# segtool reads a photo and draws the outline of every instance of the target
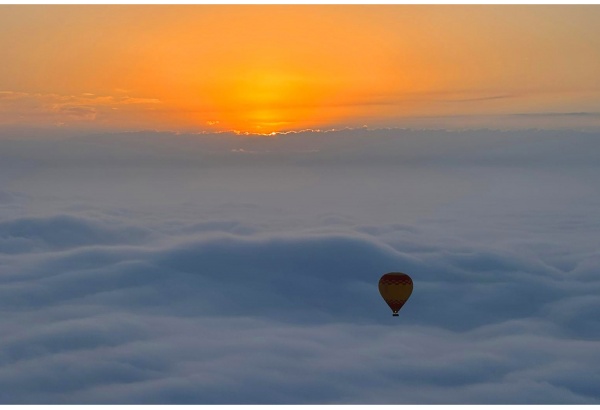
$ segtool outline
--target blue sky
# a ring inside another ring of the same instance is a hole
[[[567,131],[427,131],[358,129],[327,133],[288,134],[272,138],[250,138],[226,134],[193,135],[143,132],[139,133],[17,138],[8,133],[0,137],[0,403],[371,404],[436,404],[473,403],[532,404],[599,403],[600,327],[597,319],[600,285],[598,157],[598,133]],[[414,293],[396,319],[377,293],[377,280],[387,271],[404,271],[414,279]]]

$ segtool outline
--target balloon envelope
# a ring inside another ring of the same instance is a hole
[[[392,273],[387,273],[382,276],[379,281],[379,291],[384,300],[392,310],[394,316],[398,316],[398,312],[403,306],[411,295],[413,288],[413,283],[411,278],[406,274],[399,272],[390,272]]]

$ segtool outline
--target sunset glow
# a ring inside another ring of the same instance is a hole
[[[561,125],[552,115],[599,112],[600,33],[600,10],[592,6],[420,6],[400,5],[378,6],[268,6],[149,5],[117,6],[3,6],[0,15],[0,48],[5,61],[0,68],[0,124],[122,130],[141,129],[267,133],[308,128],[357,127],[442,127],[465,126],[518,127]],[[598,117],[588,115],[586,125],[598,126]]]

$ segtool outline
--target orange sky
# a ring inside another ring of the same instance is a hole
[[[349,126],[404,127],[536,126],[541,121],[552,126],[600,123],[600,6],[412,6],[408,5],[366,6],[362,5],[296,6],[190,5],[184,6],[38,5],[20,6],[0,5],[0,125],[46,126],[109,130],[151,129],[188,131],[229,130],[258,133],[309,128],[328,128]]]

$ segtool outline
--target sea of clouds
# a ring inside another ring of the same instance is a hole
[[[572,131],[426,131],[361,129],[255,137],[220,134],[185,135],[155,132],[19,138],[7,133],[0,137],[0,403],[321,404],[600,403],[600,183],[600,134]],[[378,294],[377,279],[389,270],[406,272],[414,279],[414,294],[396,318]]]

